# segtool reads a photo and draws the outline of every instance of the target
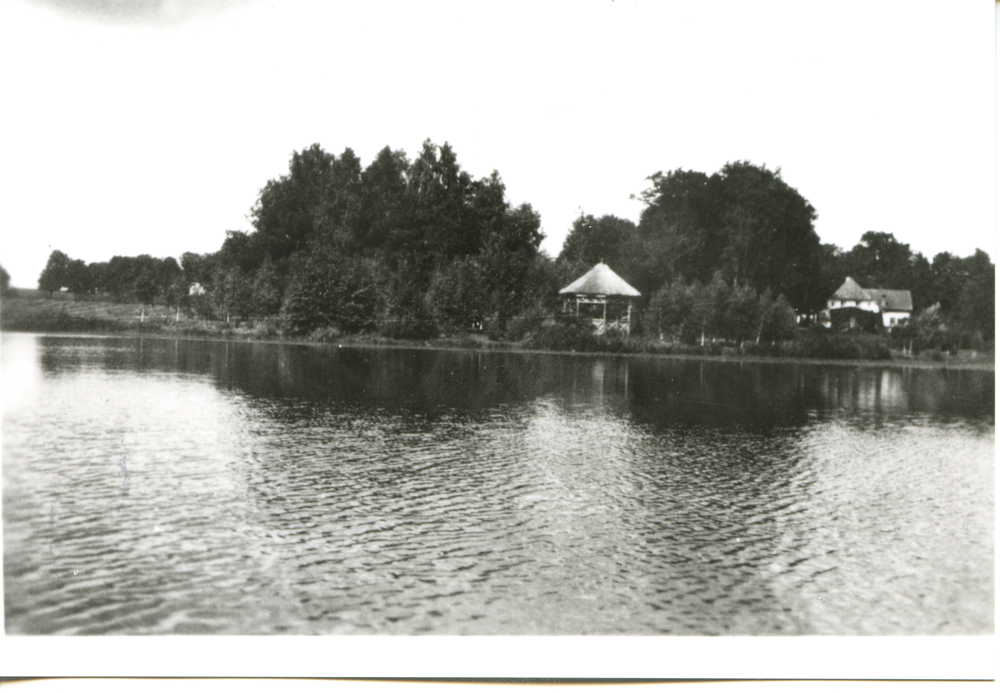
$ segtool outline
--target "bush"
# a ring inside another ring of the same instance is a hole
[[[378,299],[372,269],[362,260],[341,258],[328,254],[314,256],[304,256],[297,259],[293,269],[291,281],[286,291],[281,311],[282,318],[293,333],[311,333],[318,328],[333,326],[345,332],[358,332],[374,327]]]
[[[525,317],[513,320],[508,324],[507,335],[507,340],[517,342],[521,341],[531,334],[541,328],[543,323],[543,318],[537,317]]]
[[[566,316],[557,319],[554,324],[545,324],[542,318],[525,319],[525,325],[511,327],[510,334],[516,334],[523,331],[528,334],[522,343],[529,349],[560,351],[617,353],[623,354],[648,352],[653,353],[671,353],[663,350],[662,343],[630,337],[614,332],[598,335],[594,333],[593,323],[587,318]]]
[[[629,339],[617,333],[612,333],[596,336],[594,340],[593,349],[597,351],[612,353],[633,353],[641,349],[640,345],[635,341]]]
[[[484,331],[488,339],[492,341],[505,341],[507,338],[507,328],[506,324],[501,324],[501,321],[497,319],[491,319],[486,322]]]
[[[596,342],[591,321],[584,318],[564,317],[557,320],[555,324],[541,326],[527,341],[527,346],[534,349],[564,351],[583,351],[593,350]]]
[[[310,341],[327,342],[337,341],[341,336],[341,332],[335,327],[329,326],[327,327],[317,328],[311,331],[308,336]]]
[[[537,317],[518,317],[507,320],[505,326],[501,327],[499,320],[491,320],[486,324],[486,336],[493,341],[521,342],[541,329],[545,318]]]
[[[249,336],[256,338],[262,338],[278,336],[280,332],[276,325],[272,322],[268,321],[255,321],[249,332]]]
[[[852,335],[841,333],[832,333],[816,329],[807,331],[795,341],[790,343],[782,351],[782,355],[810,358],[837,359],[891,360],[891,352],[884,338],[872,335]]]
[[[415,316],[402,314],[395,317],[384,317],[377,322],[377,333],[381,336],[393,339],[416,339],[420,340],[438,337],[440,332],[436,324],[425,316]]]
[[[881,314],[872,312],[855,307],[845,307],[830,310],[831,329],[835,331],[844,331],[874,333],[881,332],[883,328]]]
[[[753,356],[760,356],[764,357],[781,355],[781,346],[778,344],[773,344],[768,343],[760,344],[753,342],[745,343],[741,350],[742,355]]]

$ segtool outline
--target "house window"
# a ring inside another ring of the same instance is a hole
[[[890,326],[896,326],[897,324],[897,318],[893,317],[891,317],[889,321]]]

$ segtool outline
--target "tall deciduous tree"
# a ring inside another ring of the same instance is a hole
[[[645,258],[637,288],[645,293],[651,292],[656,287],[684,276],[691,280],[707,282],[717,268],[722,244],[720,239],[716,205],[712,198],[709,176],[701,172],[678,169],[666,174],[658,172],[649,177],[652,185],[638,197],[647,205],[641,213],[638,232],[646,247]]]
[[[411,164],[403,153],[385,147],[364,170],[350,148],[337,158],[316,145],[292,155],[288,174],[267,182],[251,214],[254,233],[230,231],[217,256],[217,272],[229,273],[233,267],[254,278],[255,290],[267,285],[269,297],[283,296],[282,311],[299,331],[330,325],[343,329],[368,329],[373,314],[379,325],[409,324],[404,332],[422,332],[428,319],[428,292],[433,281],[437,281],[437,299],[441,299],[441,280],[461,267],[477,266],[482,272],[476,307],[486,313],[506,316],[520,309],[527,295],[541,237],[539,216],[528,206],[510,207],[498,172],[477,181],[459,166],[454,150],[446,143],[440,147],[427,140]],[[328,313],[322,306],[333,290],[341,305],[365,306],[356,319]],[[362,267],[379,270],[362,280]],[[344,269],[346,277],[338,279],[330,268]],[[377,297],[377,310],[370,310],[369,295]],[[227,289],[217,285],[214,289],[222,298]],[[183,257],[184,271],[188,276],[189,257]],[[324,287],[320,278],[333,283],[334,288]],[[274,268],[266,267],[270,256]]]
[[[473,323],[486,317],[489,309],[490,296],[484,285],[483,279],[485,275],[484,269],[477,258],[463,257],[454,260],[446,266],[440,267],[434,273],[427,294],[427,303],[437,323],[447,330],[468,329]]]
[[[409,162],[404,152],[385,147],[362,173],[361,206],[356,237],[360,249],[364,252],[371,252],[383,247],[393,230],[407,223],[408,216],[406,194]]]
[[[912,269],[915,256],[908,244],[900,242],[890,233],[868,231],[862,235],[861,242],[856,245],[845,255],[845,272],[863,286],[891,289],[912,289],[913,282]]]
[[[995,266],[984,251],[977,249],[974,255],[967,259],[968,277],[959,296],[957,316],[966,330],[978,332],[982,338],[992,341],[995,337]]]
[[[282,300],[282,291],[276,268],[270,256],[266,256],[264,261],[254,274],[253,283],[253,310],[256,316],[269,316],[277,314],[280,309]]]
[[[227,321],[231,317],[246,318],[252,316],[254,308],[253,285],[252,277],[239,266],[231,266],[223,271],[213,290],[213,295],[219,313],[227,317]]]
[[[781,179],[780,172],[745,162],[733,162],[709,177],[702,173],[678,170],[668,174],[656,173],[650,179],[654,185],[640,196],[647,205],[641,216],[638,232],[645,244],[646,267],[638,288],[642,291],[680,275],[706,282],[718,270],[727,282],[746,283],[759,292],[767,288],[785,295],[798,310],[814,310],[822,306],[826,298],[819,281],[819,268],[822,255],[819,239],[813,228],[816,211],[800,194]]]
[[[635,225],[632,221],[607,214],[597,219],[592,215],[581,214],[575,221],[564,243],[560,259],[588,268],[599,262],[603,262],[608,265],[627,281],[642,284],[644,276],[642,264],[645,254],[640,248],[640,242]]]
[[[69,262],[66,271],[66,285],[71,292],[78,296],[86,295],[92,292],[95,287],[93,279],[93,275],[88,269],[88,265],[82,260],[76,259]]]
[[[524,204],[504,214],[502,222],[490,228],[480,255],[484,288],[488,296],[489,305],[485,312],[497,316],[501,330],[506,324],[507,320],[523,310],[525,300],[529,295],[529,278],[542,236],[540,230],[540,217],[529,205]]]
[[[692,319],[696,298],[702,291],[699,283],[687,284],[679,275],[661,287],[651,298],[649,309],[649,322],[654,334],[667,341],[690,341],[694,335],[695,327]]]
[[[331,249],[321,249],[313,253],[299,253],[292,260],[291,281],[286,290],[282,307],[282,314],[294,332],[305,333],[318,328],[333,327],[345,331],[354,332],[372,328],[377,318],[379,298],[377,283],[380,274],[369,259],[344,257]]]
[[[778,293],[783,293],[799,310],[808,310],[824,304],[826,297],[819,294],[817,281],[820,241],[813,228],[816,211],[800,194],[781,179],[779,170],[773,172],[746,162],[729,163],[713,178],[722,211],[721,217],[724,245],[722,252],[724,274],[737,282],[746,282],[759,291],[769,288]]]
[[[58,250],[54,250],[49,257],[47,263],[40,276],[38,282],[38,288],[43,291],[53,293],[68,285],[69,277],[69,271],[71,260],[68,255]]]
[[[269,180],[261,191],[258,202],[251,211],[251,220],[256,230],[252,240],[253,246],[253,263],[260,264],[265,254],[270,254],[275,261],[281,262],[290,257],[293,253],[306,247],[310,237],[316,233],[321,210],[333,185],[336,156],[325,152],[317,143],[300,152],[293,152],[289,166],[289,173],[277,179]],[[244,266],[244,270],[253,270],[256,266]],[[326,224],[332,223],[327,216]]]
[[[217,264],[217,253],[198,254],[191,252],[186,252],[181,255],[181,267],[183,279],[189,287],[197,282],[205,291],[212,287]]]
[[[154,276],[148,273],[145,273],[138,276],[135,281],[133,290],[136,298],[144,305],[152,305],[156,298],[160,292],[160,287]]]

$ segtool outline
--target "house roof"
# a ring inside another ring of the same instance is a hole
[[[907,290],[875,289],[862,288],[852,277],[848,277],[838,290],[831,297],[838,300],[873,301],[884,311],[912,311],[913,307],[911,291]]]
[[[870,300],[870,297],[866,290],[861,287],[853,278],[847,277],[845,281],[836,291],[833,295],[833,299],[846,300]]]
[[[560,290],[559,294],[576,294],[614,296],[630,296],[637,297],[642,295],[634,288],[602,262],[597,264],[588,272],[566,287]]]
[[[868,292],[880,307],[884,311],[913,311],[911,291],[907,290],[867,289]]]

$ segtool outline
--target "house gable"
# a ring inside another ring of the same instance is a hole
[[[868,292],[864,289],[851,277],[847,277],[845,281],[833,294],[832,299],[843,301],[862,301],[871,299]]]

